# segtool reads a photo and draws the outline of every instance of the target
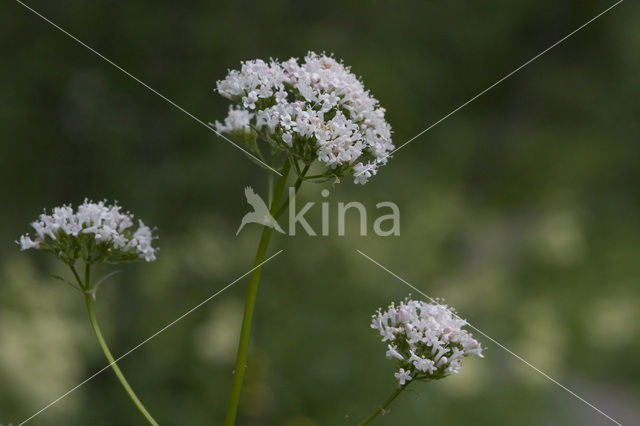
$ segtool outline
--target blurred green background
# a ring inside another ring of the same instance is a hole
[[[337,186],[305,184],[298,200],[320,202],[320,189],[329,188],[332,215],[338,201],[362,201],[374,213],[377,201],[395,201],[401,209],[401,237],[358,236],[358,223],[352,223],[345,237],[331,237],[276,236],[269,251],[286,250],[265,267],[260,289],[239,425],[353,425],[383,401],[395,387],[394,368],[368,321],[377,308],[409,295],[410,289],[355,252],[360,249],[430,295],[445,298],[471,322],[624,424],[640,423],[640,188],[640,78],[640,6],[629,0],[406,147],[364,188],[347,179]],[[114,353],[120,355],[251,268],[260,228],[251,224],[236,238],[239,220],[248,209],[242,191],[247,184],[265,193],[265,173],[228,144],[13,1],[0,4],[0,40],[4,65],[0,69],[0,194],[3,205],[0,218],[0,423],[20,422],[107,364],[91,332],[81,297],[47,274],[66,272],[49,257],[37,252],[20,253],[14,242],[43,209],[89,198],[116,200],[158,229],[160,252],[157,263],[128,265],[98,293],[98,316]],[[309,50],[333,52],[351,66],[387,110],[397,146],[612,4],[608,1],[374,2],[224,2],[29,0],[31,6],[206,122],[224,118],[228,103],[213,92],[214,84],[243,59],[302,56]],[[119,363],[142,400],[162,425],[221,424],[227,399],[247,278]],[[486,348],[486,360],[467,359],[460,374],[440,382],[413,386],[376,425],[607,425],[611,422],[479,335]],[[144,422],[108,370],[32,420],[33,425],[138,425]],[[319,203],[308,217],[319,228]]]

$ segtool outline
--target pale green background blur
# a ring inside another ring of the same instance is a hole
[[[640,189],[640,122],[640,11],[637,2],[628,1],[402,150],[363,188],[347,180],[331,189],[331,215],[338,201],[362,201],[375,216],[375,202],[395,201],[401,209],[401,237],[360,237],[354,222],[345,237],[275,236],[269,252],[286,251],[264,268],[239,425],[354,425],[394,390],[394,363],[384,358],[385,349],[369,326],[370,315],[379,307],[409,295],[409,288],[355,252],[358,248],[432,296],[443,297],[474,324],[626,425],[640,423]],[[237,150],[19,5],[7,0],[0,5],[0,200],[0,423],[18,423],[107,364],[90,330],[81,297],[47,274],[65,272],[47,256],[37,252],[20,253],[14,242],[43,209],[89,197],[114,199],[158,229],[160,251],[157,263],[128,265],[98,293],[97,312],[114,353],[120,355],[251,268],[260,228],[251,224],[236,238],[235,231],[247,207],[242,189],[249,184],[264,194],[265,174]],[[212,92],[216,81],[243,59],[301,56],[308,50],[333,52],[351,66],[387,109],[398,146],[613,3],[600,0],[559,2],[521,1],[310,2],[274,1],[269,2],[29,0],[29,4],[206,122],[223,118],[228,103]],[[163,425],[220,425],[224,414],[247,278],[122,361],[121,365],[142,400]],[[417,384],[376,425],[607,425],[611,422],[479,335],[486,348],[486,360],[467,360],[460,374],[438,383]],[[32,425],[140,425],[142,419],[108,370],[33,420]],[[319,202],[322,185],[305,185],[298,200]],[[320,206],[316,203],[309,220],[319,229]]]

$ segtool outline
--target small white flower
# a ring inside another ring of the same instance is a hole
[[[419,379],[439,379],[460,371],[462,358],[471,355],[482,357],[482,347],[464,327],[466,322],[457,316],[453,310],[446,305],[406,299],[398,305],[392,303],[384,313],[381,309],[373,316],[371,327],[379,331],[382,342],[393,341],[393,345],[387,343],[386,357],[399,361],[400,371],[394,375],[402,386],[406,380]]]
[[[282,139],[288,146],[292,146],[292,137],[291,133],[283,133],[282,135]]]
[[[398,380],[400,385],[404,385],[407,382],[412,380],[412,378],[409,371],[405,371],[403,368],[399,368],[401,369],[396,373],[394,373],[394,377]]]
[[[413,353],[413,351],[410,351],[411,356],[409,360],[417,370],[424,372],[432,373],[434,370],[434,364],[435,364],[433,360],[418,356]]]
[[[19,241],[15,242],[21,246],[21,251],[23,251],[31,248],[35,248],[37,249],[39,245],[39,240],[33,241],[27,234],[21,236]]]
[[[275,95],[275,99],[277,103],[282,104],[286,102],[287,98],[288,95],[286,91],[282,89],[280,89]]]
[[[366,165],[361,164],[363,163],[359,163],[354,166],[354,183],[359,184],[363,184],[367,183],[368,179],[377,173],[377,167],[375,163],[369,163]]]
[[[386,357],[390,359],[395,358],[400,360],[404,360],[404,357],[397,351],[397,347],[394,345],[388,345],[388,350],[386,353]]]
[[[222,133],[225,132],[229,133],[237,131],[249,132],[250,128],[250,121],[253,117],[253,115],[247,111],[242,109],[234,109],[233,107],[229,107],[229,112],[223,123],[215,121],[215,127],[217,131]]]

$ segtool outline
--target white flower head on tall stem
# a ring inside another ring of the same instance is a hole
[[[139,220],[138,227],[134,230],[134,215],[120,211],[121,207],[116,204],[108,205],[104,200],[96,203],[86,200],[74,210],[71,205],[56,206],[49,215],[46,211],[31,225],[35,232],[34,240],[27,234],[21,236],[17,242],[22,250],[35,249],[51,253],[69,265],[73,265],[80,258],[88,264],[101,263],[114,263],[142,259],[148,262],[155,261],[157,249],[152,246],[153,239],[152,230]]]
[[[394,375],[401,386],[413,380],[423,380],[440,379],[454,373],[458,373],[461,368],[461,359],[469,355],[483,357],[481,346],[464,327],[467,323],[457,315],[453,309],[443,304],[412,300],[407,298],[398,305],[392,303],[386,311],[379,310],[373,317],[371,327],[379,331],[382,342],[387,343],[387,358],[397,360],[400,369]]]
[[[45,211],[31,225],[35,232],[34,240],[27,234],[21,236],[17,244],[24,250],[34,249],[53,254],[68,266],[73,275],[71,281],[56,275],[51,276],[68,284],[83,295],[92,327],[104,354],[126,393],[151,426],[159,425],[141,402],[126,379],[109,349],[100,329],[94,307],[98,287],[117,271],[98,277],[92,271],[92,266],[100,264],[110,264],[141,259],[150,262],[155,260],[157,249],[152,246],[153,239],[152,230],[141,221],[134,228],[134,216],[130,213],[121,211],[121,207],[116,204],[108,205],[105,200],[95,203],[87,199],[75,209],[69,204],[54,208],[50,214]],[[84,271],[78,272],[78,266],[84,266]]]
[[[230,70],[226,78],[217,82],[218,93],[234,102],[224,122],[215,122],[216,130],[229,134],[245,143],[247,148],[263,159],[259,142],[268,144],[274,151],[283,151],[306,164],[316,161],[324,165],[325,171],[320,176],[329,179],[352,175],[355,183],[364,184],[386,163],[394,146],[391,139],[391,126],[385,121],[385,110],[346,65],[331,56],[309,52],[301,62],[296,57],[283,62],[272,60],[268,62],[259,59],[243,62],[240,70]]]

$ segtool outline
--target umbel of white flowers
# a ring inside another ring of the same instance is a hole
[[[387,343],[386,358],[398,360],[399,369],[394,375],[401,386],[413,380],[424,380],[441,379],[452,373],[460,371],[462,358],[472,354],[483,358],[481,345],[472,336],[469,332],[462,328],[468,323],[457,316],[454,310],[446,305],[407,299],[398,305],[392,303],[384,313],[380,309],[373,317],[371,327],[379,331],[383,342]]]
[[[106,200],[96,203],[86,200],[74,210],[69,204],[54,208],[51,214],[42,213],[37,220],[31,223],[36,235],[34,240],[26,233],[17,242],[23,251],[32,248],[53,254],[67,264],[72,265],[79,259],[83,259],[86,264],[101,263],[114,263],[143,259],[148,262],[155,261],[157,248],[152,247],[152,231],[142,221],[138,221],[138,227],[134,230],[133,214],[121,212],[121,207],[116,204],[106,206]]]
[[[317,160],[327,167],[322,176],[330,179],[353,174],[356,183],[365,184],[371,176],[376,175],[379,166],[386,163],[394,146],[391,139],[391,127],[385,120],[385,111],[350,69],[332,57],[309,52],[301,63],[295,57],[281,63],[272,59],[268,63],[260,59],[243,62],[240,70],[230,70],[226,78],[217,82],[217,92],[235,103],[230,108],[224,123],[215,122],[216,129],[244,142],[247,148],[263,159],[260,145],[266,143],[277,151],[284,151],[307,164]]]

